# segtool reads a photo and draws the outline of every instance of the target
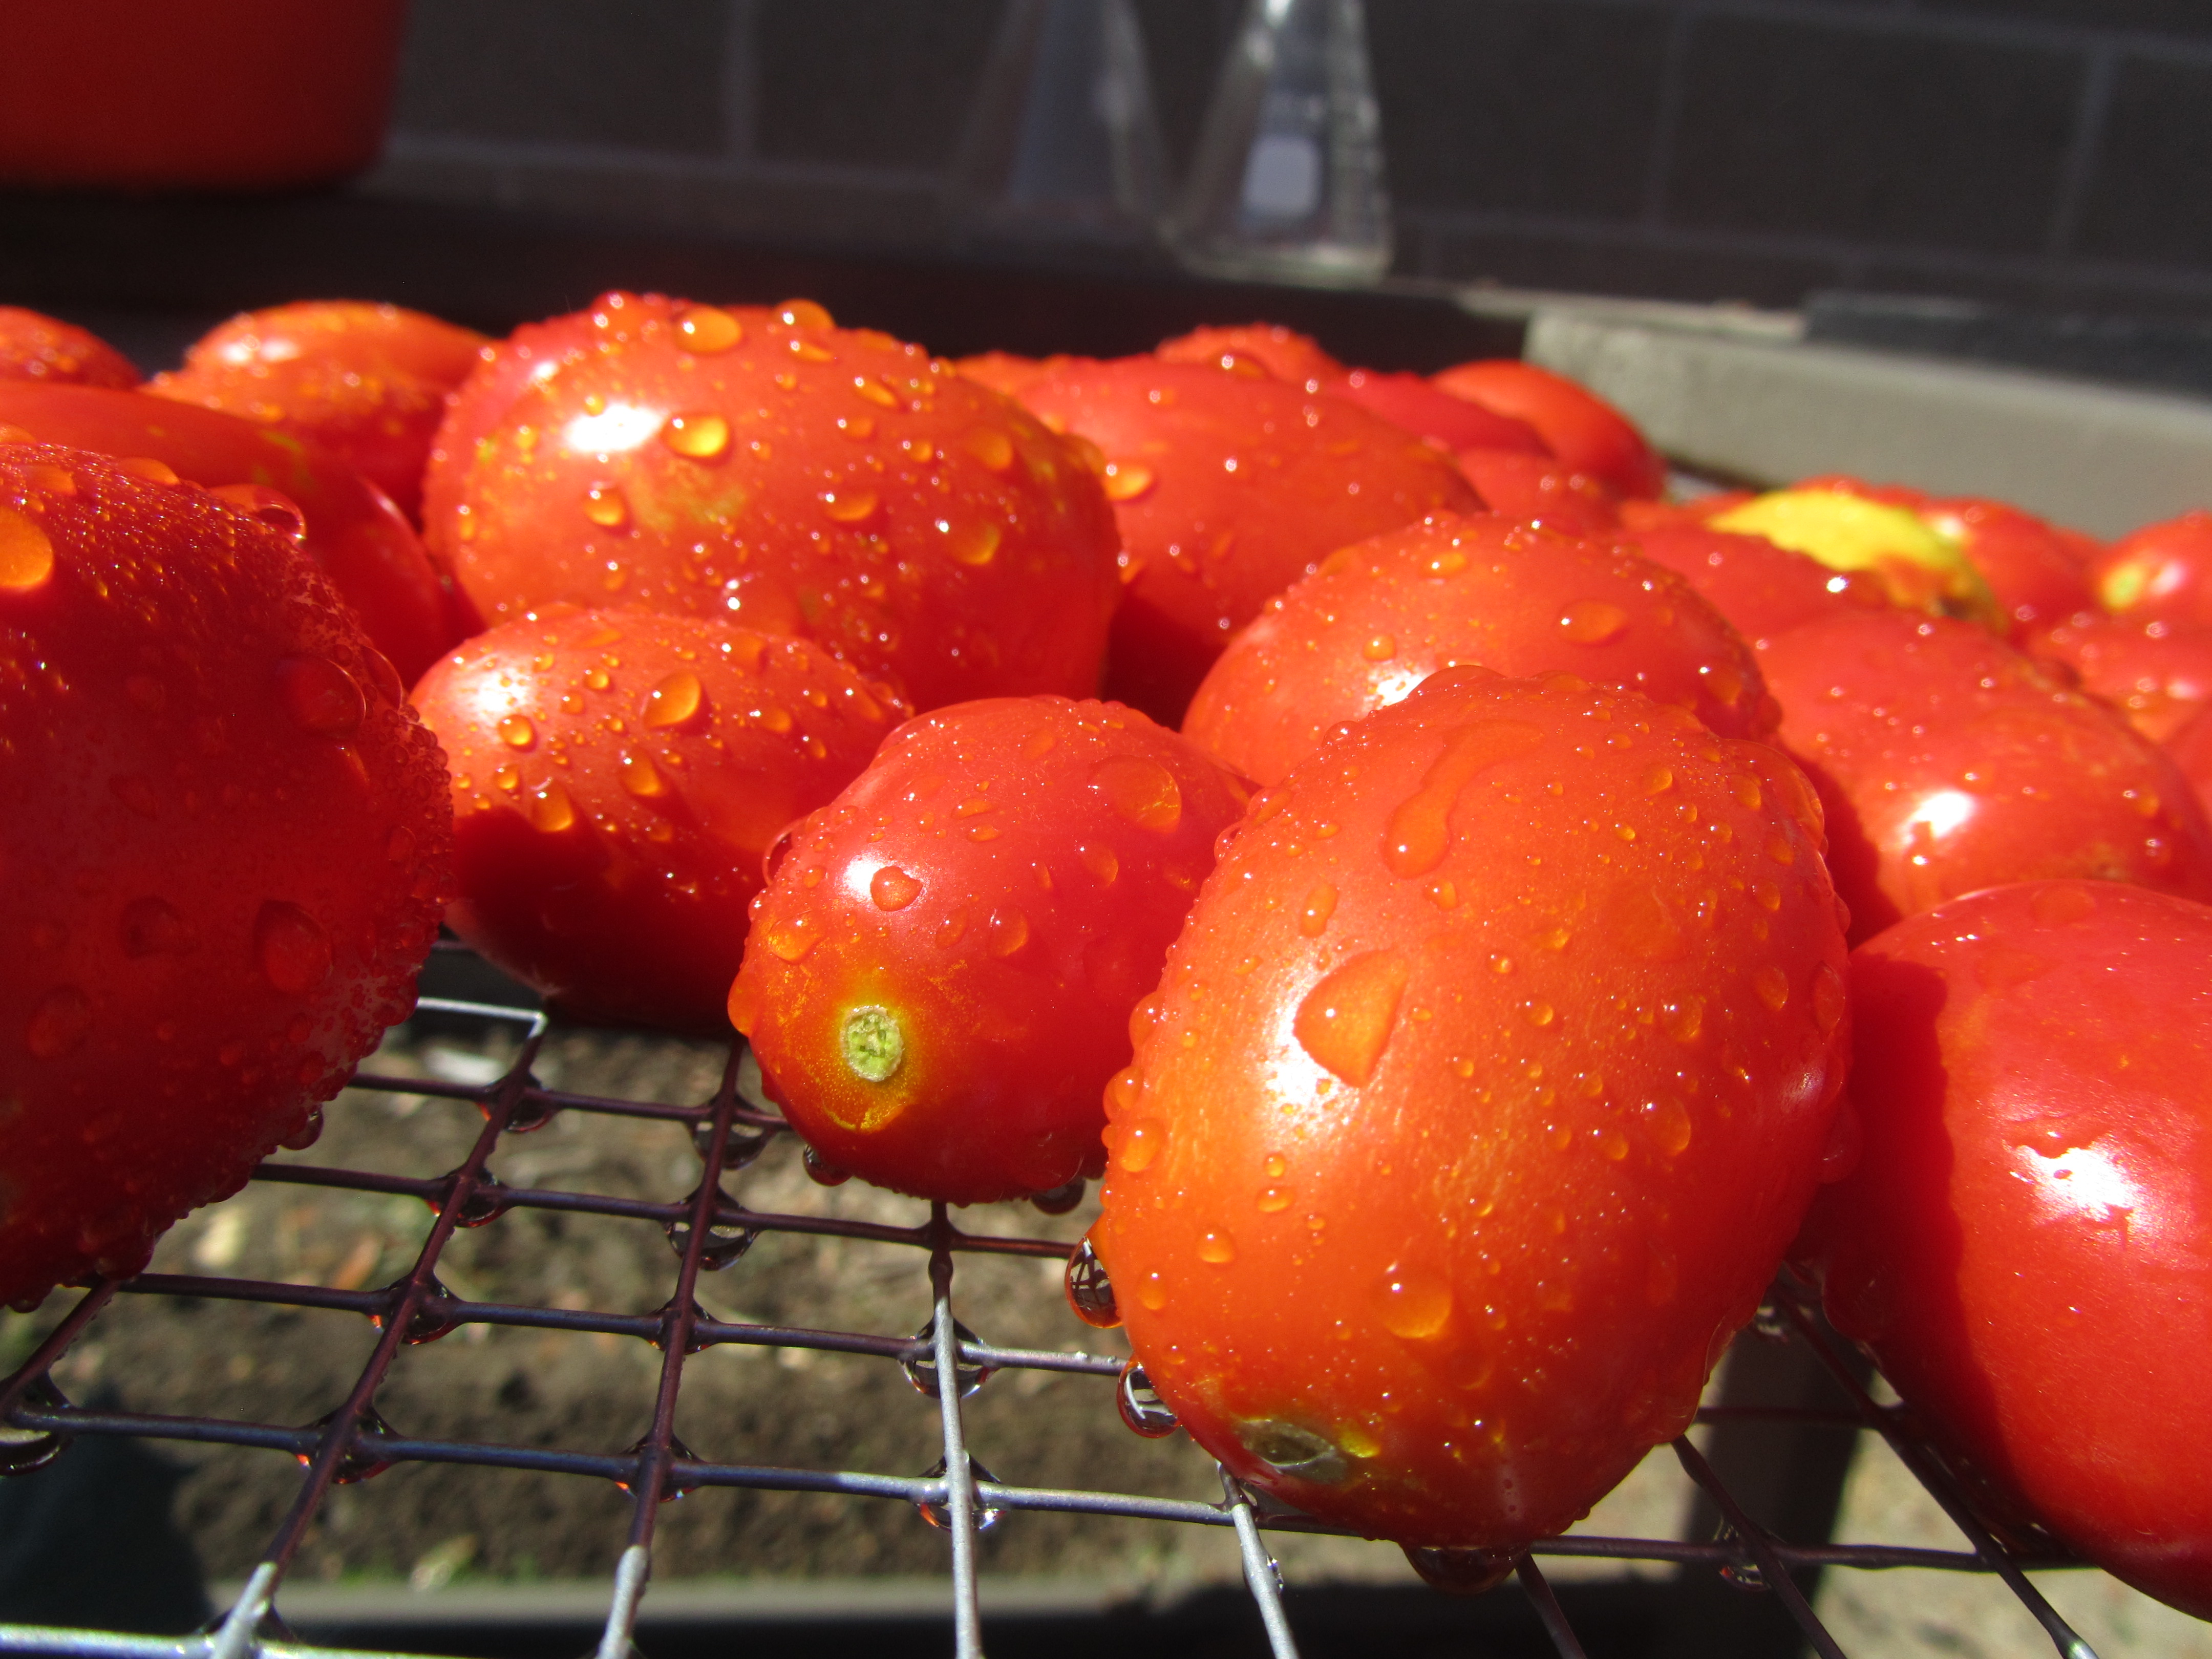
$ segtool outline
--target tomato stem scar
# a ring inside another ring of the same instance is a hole
[[[850,1009],[845,1016],[840,1031],[841,1053],[848,1069],[860,1079],[872,1083],[884,1083],[899,1070],[904,1057],[905,1044],[902,1030],[895,1014],[880,1006],[870,1005]]]

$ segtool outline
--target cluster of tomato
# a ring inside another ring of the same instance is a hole
[[[438,918],[576,1018],[744,1033],[817,1171],[946,1200],[1067,1203],[1103,1174],[1103,1211],[1070,1280],[1085,1318],[1119,1324],[1182,1425],[1243,1479],[1303,1510],[1399,1541],[1462,1583],[1577,1516],[1692,1414],[1711,1370],[1787,1253],[1821,1280],[1837,1326],[1869,1346],[2005,1526],[2036,1522],[2178,1606],[2212,1613],[2212,1470],[2175,1421],[2212,1336],[2212,1120],[2191,1091],[2212,1028],[2212,830],[2191,779],[2211,780],[2212,516],[2193,514],[2106,548],[2008,507],[1836,480],[1666,504],[1661,461],[1621,416],[1571,382],[1510,361],[1419,376],[1350,369],[1285,329],[1206,329],[1132,359],[940,359],[809,305],[719,307],[619,292],[495,343],[391,307],[307,305],[237,319],[149,387],[97,342],[29,313],[0,313],[0,769],[8,778],[0,1166],[0,1295],[141,1266],[157,1230],[291,1139],[396,1012]]]

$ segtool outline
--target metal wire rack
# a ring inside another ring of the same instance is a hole
[[[305,1465],[292,1503],[234,1605],[201,1634],[176,1639],[37,1626],[0,1626],[0,1650],[98,1656],[104,1659],[310,1659],[360,1651],[304,1644],[276,1618],[274,1602],[318,1510],[334,1487],[409,1461],[532,1471],[616,1482],[631,1497],[627,1540],[614,1571],[597,1659],[627,1659],[649,1574],[662,1501],[696,1488],[721,1486],[895,1500],[918,1507],[949,1536],[956,1653],[966,1659],[984,1652],[977,1593],[976,1532],[994,1512],[1046,1510],[1233,1528],[1246,1582],[1277,1659],[1298,1652],[1267,1534],[1333,1530],[1268,1504],[1223,1472],[1219,1503],[1000,1483],[981,1473],[968,1452],[961,1401],[991,1371],[1029,1369],[1093,1376],[1128,1415],[1152,1410],[1134,1367],[1109,1356],[991,1346],[955,1319],[956,1266],[964,1254],[1067,1256],[1065,1242],[965,1232],[939,1204],[915,1227],[752,1210],[723,1188],[786,1125],[739,1094],[740,1045],[732,1048],[713,1098],[694,1107],[561,1091],[539,1085],[532,1066],[552,1026],[542,1012],[426,996],[419,1012],[503,1024],[520,1039],[505,1074],[483,1085],[359,1073],[355,1090],[424,1096],[482,1114],[483,1124],[465,1161],[443,1176],[419,1179],[290,1162],[264,1164],[256,1181],[419,1198],[436,1216],[409,1271],[381,1289],[347,1290],[214,1275],[145,1273],[126,1282],[94,1281],[0,1389],[0,1474],[40,1468],[80,1436],[112,1436],[264,1449]],[[1879,1405],[1822,1325],[1807,1288],[1784,1277],[1760,1316],[1769,1331],[1807,1345],[1850,1403],[1843,1412],[1707,1407],[1702,1422],[1784,1419],[1881,1435],[1971,1540],[1972,1552],[1787,1540],[1756,1522],[1687,1437],[1672,1451],[1723,1521],[1713,1541],[1576,1534],[1544,1540],[1506,1562],[1474,1564],[1510,1572],[1563,1659],[1578,1659],[1584,1649],[1538,1559],[1578,1555],[1707,1567],[1779,1599],[1812,1651],[1828,1659],[1843,1652],[1793,1577],[1811,1568],[1935,1568],[1998,1575],[2068,1659],[2094,1656],[2024,1574],[2064,1560],[2001,1543],[1897,1407]],[[307,1426],[80,1407],[65,1401],[50,1372],[118,1296],[211,1298],[352,1313],[375,1327],[376,1343],[342,1402]],[[379,1417],[374,1402],[397,1355],[469,1324],[604,1334],[648,1343],[659,1351],[650,1431],[620,1455],[399,1435]],[[688,1356],[732,1343],[865,1356],[894,1363],[938,1400],[943,1461],[921,1477],[712,1462],[692,1455],[673,1432]],[[439,1279],[439,1260],[459,1228],[491,1225],[509,1212],[532,1208],[623,1218],[662,1228],[678,1251],[667,1303],[643,1316],[463,1299]],[[694,1298],[699,1275],[764,1232],[833,1234],[915,1255],[931,1285],[933,1316],[909,1337],[715,1320]],[[690,1137],[702,1167],[695,1189],[672,1202],[502,1183],[489,1167],[503,1140],[567,1111],[660,1121]]]

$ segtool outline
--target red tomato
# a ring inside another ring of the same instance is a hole
[[[810,817],[777,852],[728,1010],[759,1057],[765,1086],[818,1155],[834,1167],[917,1195],[967,1204],[1047,1191],[1097,1171],[1103,1085],[1130,1056],[1129,1011],[1158,980],[1161,962],[1212,862],[1214,839],[1243,810],[1245,787],[1176,734],[1121,706],[1044,697],[981,701],[939,711],[905,726],[836,803]]]
[[[1455,459],[1461,470],[1492,509],[1506,517],[1537,524],[1571,535],[1599,536],[1612,533],[1620,525],[1617,504],[1610,490],[1587,473],[1569,470],[1556,460],[1508,450],[1477,448],[1459,451]]]
[[[1751,649],[1729,624],[1678,578],[1627,551],[1494,518],[1441,515],[1333,553],[1318,571],[1271,602],[1218,659],[1193,701],[1183,729],[1198,744],[1261,783],[1273,783],[1311,753],[1334,726],[1403,698],[1431,673],[1453,664],[1475,664],[1515,677],[1558,669],[1686,708],[1724,737],[1765,737],[1777,719]]]
[[[237,504],[293,536],[357,616],[371,640],[410,683],[444,651],[480,626],[465,599],[447,582],[401,514],[349,468],[290,434],[224,414],[139,392],[0,380],[0,441],[9,427],[35,440],[155,462],[188,481],[224,491]]]
[[[1367,410],[1274,380],[1224,374],[1216,368],[1138,358],[1072,368],[1031,387],[1024,400],[1047,421],[1091,441],[1107,457],[1106,488],[1121,531],[1125,595],[1113,623],[1108,690],[1165,724],[1178,724],[1191,695],[1231,632],[1334,549],[1413,521],[1434,509],[1474,510],[1480,502],[1446,458]]]
[[[416,703],[453,760],[457,894],[447,918],[460,937],[571,1017],[726,1035],[723,1004],[742,956],[750,902],[762,888],[761,860],[787,824],[836,795],[907,711],[891,695],[804,640],[765,637],[711,620],[558,607],[482,634],[432,669],[416,690]]]
[[[2201,805],[2212,815],[2212,710],[2201,710],[2188,719],[2165,742],[2166,750],[2190,781]]]
[[[1356,403],[1449,453],[1468,450],[1498,450],[1553,460],[1552,452],[1531,424],[1477,403],[1443,392],[1417,374],[1358,369],[1322,388],[1330,395]]]
[[[0,1147],[0,1301],[35,1303],[52,1285],[92,1271],[122,1276],[142,1268],[159,1232],[189,1208],[233,1191],[279,1139],[312,1137],[314,1103],[336,1093],[355,1063],[411,1006],[414,975],[434,939],[448,875],[450,811],[438,747],[405,708],[400,680],[291,541],[191,484],[161,484],[112,459],[56,446],[0,445],[0,1097],[9,1103]]]
[[[1865,1136],[1858,1172],[1819,1197],[1798,1248],[1823,1275],[1826,1312],[1838,1330],[1865,1345],[1909,1407],[1996,1507],[2038,1517],[2070,1547],[2131,1583],[2199,1617],[2212,1617],[2212,1446],[2202,1431],[2203,1359],[2212,1336],[2212,1115],[2202,1084],[2212,1056],[2212,908],[2107,882],[2063,881],[2000,887],[1910,918],[1862,945],[1850,964],[1856,1039],[1851,1086]]]
[[[126,389],[137,386],[142,379],[136,367],[120,353],[88,331],[27,309],[0,305],[0,379],[24,379],[52,384],[79,384]]]
[[[2143,623],[2085,610],[2028,638],[2023,647],[2039,659],[2065,664],[2078,678],[2082,689],[2118,708],[2134,727],[2154,743],[2165,743],[2212,697],[2212,627],[2159,622]]]
[[[1317,393],[1347,374],[1346,367],[1323,349],[1315,339],[1281,325],[1258,324],[1231,326],[1205,326],[1161,343],[1154,354],[1162,361],[1228,366],[1232,361],[1255,363],[1274,377]]]
[[[1058,353],[1039,360],[995,350],[953,361],[957,372],[1008,397],[1018,399],[1029,386],[1073,364],[1092,361]]]
[[[1443,371],[1431,379],[1437,389],[1527,423],[1539,434],[1550,451],[1571,468],[1595,476],[1626,498],[1657,497],[1666,481],[1666,465],[1635,425],[1611,404],[1574,381],[1532,364],[1512,359],[1473,361]]]
[[[2090,574],[2099,599],[2112,612],[2141,621],[2160,620],[2193,624],[2212,623],[2212,512],[2199,508],[2139,529],[2121,538],[2092,564]]]
[[[500,618],[554,602],[663,610],[814,639],[866,674],[891,680],[921,708],[985,694],[1095,690],[1115,587],[1114,521],[1098,483],[1079,455],[1017,404],[885,334],[830,327],[817,308],[792,305],[773,316],[682,305],[582,349],[567,349],[463,454],[446,433],[447,466],[461,466],[460,497],[442,532],[465,586]],[[466,390],[455,403],[456,422],[476,408]]]
[[[1714,490],[1677,503],[1633,497],[1624,499],[1619,506],[1622,526],[1632,533],[1639,534],[1652,531],[1702,527],[1727,511],[1756,499],[1756,492],[1747,489]]]
[[[1778,635],[1760,656],[1768,686],[1784,710],[1777,740],[1806,767],[1826,808],[1835,883],[1852,910],[1854,941],[1960,894],[2003,883],[2077,876],[2128,881],[2195,898],[2212,897],[2212,829],[2172,761],[2106,706],[2075,691],[1976,624],[1895,611],[1871,611],[1808,624]]]
[[[385,492],[411,519],[420,520],[422,471],[449,393],[477,366],[485,337],[422,313],[384,303],[305,301],[236,316],[194,343],[179,370],[155,377],[149,391],[231,413],[317,442]]]
[[[1347,729],[1255,803],[1225,848],[1139,1017],[1133,1065],[1109,1089],[1104,1213],[1092,1233],[1138,1358],[1192,1436],[1239,1477],[1308,1514],[1410,1545],[1511,1548],[1573,1522],[1646,1452],[1689,1424],[1704,1381],[1730,1334],[1748,1319],[1819,1179],[1844,1073],[1845,956],[1810,790],[1772,749],[1714,737],[1686,713],[1561,676],[1513,682],[1459,668]]]
[[[1692,523],[1631,532],[1630,544],[1645,558],[1676,572],[1748,640],[1761,647],[1784,630],[1829,616],[1863,609],[1888,608],[1888,600],[1878,579],[1868,572],[1838,572],[1799,552],[1780,547],[1763,537],[1730,533]]]

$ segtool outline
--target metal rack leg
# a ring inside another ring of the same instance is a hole
[[[1282,1604],[1277,1565],[1266,1547],[1249,1496],[1224,1468],[1219,1471],[1230,1513],[1237,1534],[1246,1581],[1261,1613],[1274,1659],[1297,1659],[1297,1650]]]
[[[957,1659],[982,1659],[975,1560],[976,1519],[975,1493],[961,1416],[958,1341],[951,1301],[952,1265],[945,1205],[933,1204],[932,1227],[934,1237],[929,1270],[934,1297],[933,1323],[934,1357],[943,1435],[947,1520],[951,1545]]]

